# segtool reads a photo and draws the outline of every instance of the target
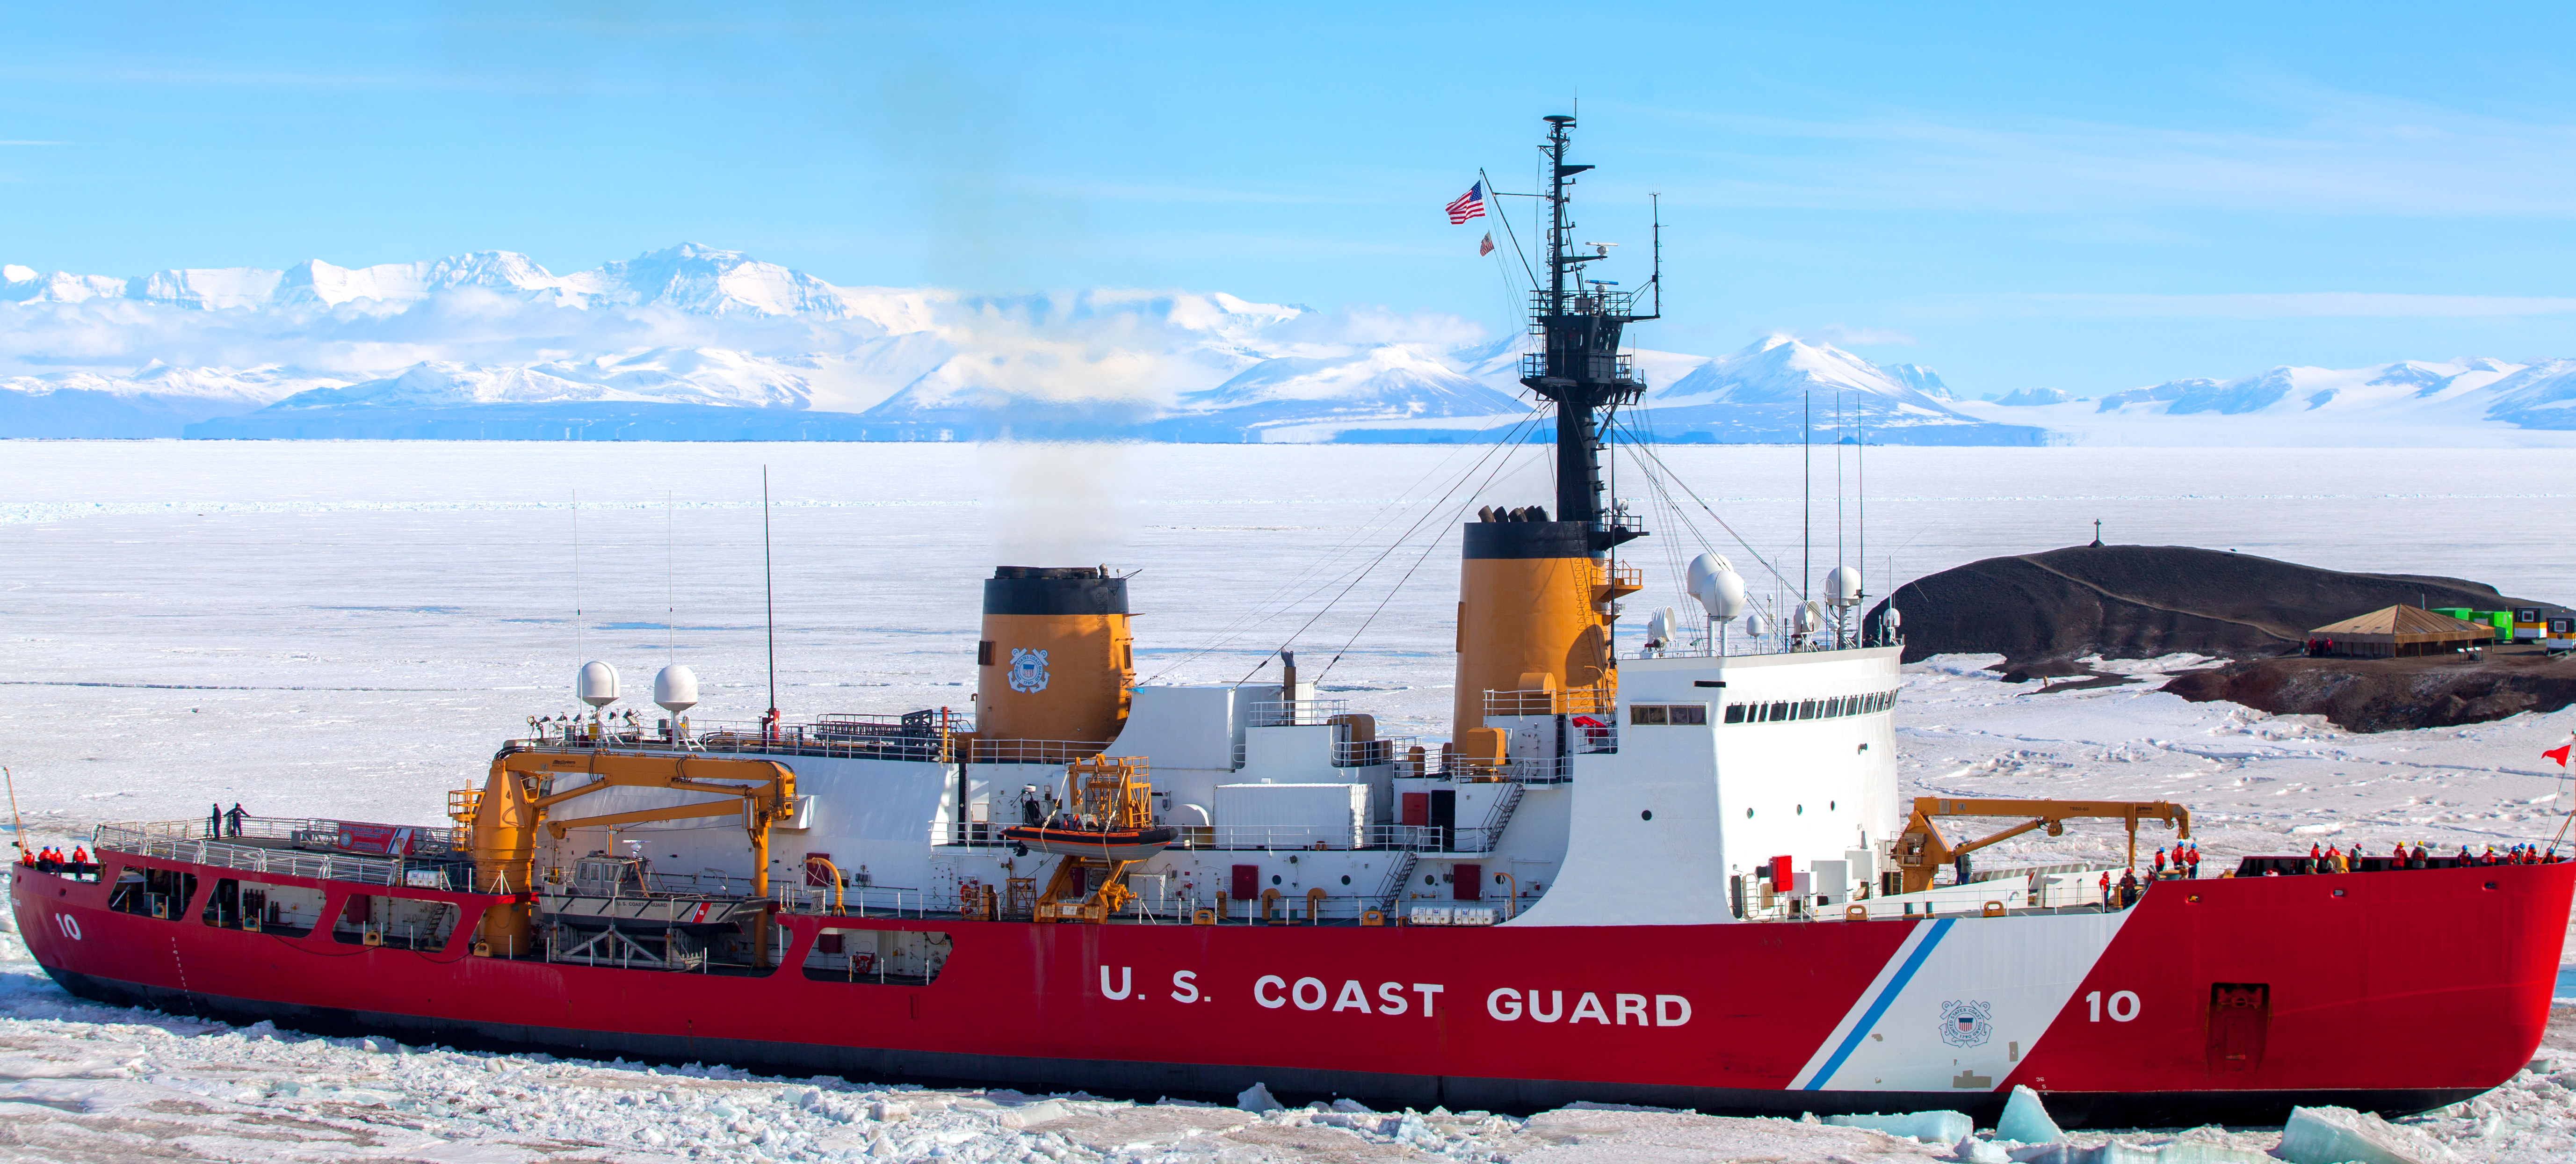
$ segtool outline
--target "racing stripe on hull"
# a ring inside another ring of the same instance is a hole
[[[1991,1092],[2005,1087],[2022,1060],[2034,1051],[2133,914],[2125,912],[1979,918],[1971,925],[1950,918],[1931,923],[1920,942],[1909,942],[1819,1048],[1811,1066],[1790,1086],[1803,1090]]]
[[[1820,1090],[1850,1056],[1942,938],[1955,923],[1955,919],[1944,919],[1917,927],[1890,957],[1886,965],[1791,1083],[1790,1090]]]

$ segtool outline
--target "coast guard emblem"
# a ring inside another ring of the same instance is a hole
[[[1042,691],[1047,687],[1049,679],[1047,670],[1048,650],[1013,648],[1008,676],[1008,685],[1014,692],[1033,693]]]
[[[1965,1047],[1986,1045],[1992,1034],[1991,1005],[1982,1001],[1949,1001],[1944,1003],[1941,1030],[1941,1039],[1954,1046]]]

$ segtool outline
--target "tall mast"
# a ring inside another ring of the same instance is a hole
[[[1641,398],[1644,388],[1629,357],[1620,351],[1625,324],[1658,316],[1637,313],[1637,292],[1615,290],[1615,282],[1585,279],[1585,264],[1607,257],[1606,245],[1591,254],[1574,254],[1569,190],[1574,176],[1595,167],[1565,161],[1573,117],[1553,114],[1545,150],[1548,166],[1547,286],[1533,293],[1532,332],[1543,339],[1541,349],[1524,357],[1522,383],[1557,406],[1556,520],[1586,526],[1588,550],[1596,554],[1643,534],[1639,530],[1614,527],[1607,519],[1601,453],[1606,411]]]

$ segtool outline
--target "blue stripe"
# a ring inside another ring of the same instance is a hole
[[[1851,1030],[1832,1056],[1803,1089],[1820,1090],[1855,1050],[1925,961],[1935,946],[1955,922],[1956,918],[1944,918],[1934,922],[1928,934],[1901,966],[1894,976]]]

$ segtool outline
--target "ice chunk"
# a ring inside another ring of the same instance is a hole
[[[1954,1111],[1930,1111],[1914,1113],[1849,1115],[1826,1116],[1824,1121],[1827,1125],[1866,1128],[1915,1139],[1930,1144],[1953,1145],[1973,1134],[1975,1124],[1967,1114]]]
[[[2286,1125],[2277,1156],[2291,1164],[2446,1164],[2459,1158],[2446,1147],[2420,1131],[2389,1124],[2376,1115],[2339,1107],[2296,1107]]]
[[[1022,1128],[1063,1118],[1071,1114],[1071,1110],[1055,1099],[1042,1099],[1001,1111],[997,1117],[999,1123],[1006,1128]]]
[[[2038,1094],[2027,1086],[2015,1084],[2002,1115],[1995,1128],[1995,1137],[2028,1145],[2053,1143],[2063,1139],[2063,1132],[2048,1114]]]
[[[1362,1114],[1373,1114],[1370,1108],[1364,1104],[1349,1098],[1337,1098],[1332,1105],[1332,1110],[1339,1112]]]
[[[1978,1139],[1972,1135],[1957,1142],[1953,1150],[1954,1157],[1965,1164],[2013,1164],[2013,1159],[2000,1144]]]
[[[1238,1108],[1247,1112],[1262,1113],[1283,1110],[1284,1106],[1272,1094],[1263,1082],[1256,1082],[1238,1095]]]
[[[2257,1150],[2196,1141],[2183,1140],[2166,1144],[2157,1150],[2157,1164],[2279,1164],[2270,1154]]]

